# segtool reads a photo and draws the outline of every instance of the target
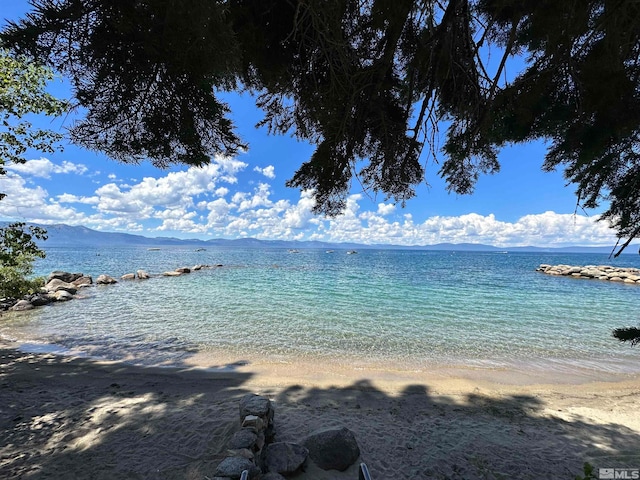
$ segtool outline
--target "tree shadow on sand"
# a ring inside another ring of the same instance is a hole
[[[360,445],[362,461],[366,462],[374,479],[572,479],[581,472],[583,461],[589,461],[597,467],[640,467],[640,434],[627,427],[615,424],[596,424],[578,415],[563,420],[549,410],[541,400],[532,395],[490,396],[479,393],[443,397],[426,385],[411,385],[395,396],[379,390],[370,380],[361,380],[346,387],[310,388],[295,385],[287,388],[252,390],[247,386],[254,374],[235,371],[235,364],[205,371],[182,368],[168,369],[139,367],[122,364],[101,365],[89,360],[29,354],[3,348],[0,352],[0,478],[45,479],[202,479],[213,478],[216,465],[224,457],[226,442],[238,428],[238,400],[248,392],[269,396],[276,405],[276,440],[296,441],[316,429],[329,426],[346,426],[354,432]],[[345,472],[323,473],[324,477],[314,477],[311,469],[298,478],[357,478],[355,466]]]

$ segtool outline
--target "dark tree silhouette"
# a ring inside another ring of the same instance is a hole
[[[215,153],[232,154],[244,146],[228,118],[228,107],[216,97],[218,91],[247,88],[258,94],[257,104],[266,112],[262,123],[275,133],[289,132],[318,146],[289,182],[290,186],[315,189],[316,212],[337,214],[343,207],[354,174],[364,186],[402,203],[414,195],[414,186],[424,180],[424,147],[443,157],[440,173],[455,193],[471,193],[479,174],[499,171],[497,152],[506,144],[545,139],[550,146],[542,167],[547,170],[563,168],[568,182],[575,184],[579,205],[590,208],[609,202],[603,217],[618,231],[620,251],[640,234],[640,131],[640,3],[634,0],[217,0],[33,0],[33,12],[4,30],[1,37],[4,46],[47,63],[72,79],[77,105],[86,109],[86,116],[70,130],[76,143],[101,151],[120,161],[136,162],[147,158],[161,167],[173,162],[202,165]],[[525,67],[516,76],[506,68],[514,57],[526,59]],[[446,138],[440,153],[437,127],[446,128]]]

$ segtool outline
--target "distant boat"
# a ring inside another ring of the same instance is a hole
[[[291,253],[300,253],[300,251],[296,249],[289,249],[288,252]]]
[[[153,248],[149,248],[146,250],[151,251],[158,251],[162,249],[155,247],[151,247]]]
[[[331,254],[329,253],[334,253],[334,250],[328,250],[324,253]]]
[[[358,252],[354,250],[348,250],[350,251],[345,252],[349,255],[353,254],[357,254]]]
[[[197,248],[195,251],[197,252],[206,251],[206,249],[204,248]]]

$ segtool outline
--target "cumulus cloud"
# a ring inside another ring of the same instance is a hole
[[[270,179],[274,179],[275,177],[275,169],[273,165],[269,165],[269,166],[262,168],[261,168],[257,166],[254,168],[254,171],[261,173],[261,174]]]
[[[82,175],[88,171],[87,167],[82,164],[76,164],[68,161],[64,161],[59,165],[52,162],[46,158],[42,158],[38,159],[29,160],[23,164],[11,164],[4,167],[8,170],[20,173],[21,174],[35,177],[50,178],[52,174],[75,174]]]
[[[35,184],[35,179],[61,173],[84,173],[87,167],[67,162],[57,165],[47,159],[33,160],[24,165],[22,170],[14,168],[0,178],[0,191],[9,194],[0,204],[0,218],[23,219],[35,222],[81,224],[102,230],[125,230],[152,234],[159,232],[178,232],[202,237],[211,235],[233,238],[248,236],[265,239],[302,239],[371,244],[426,245],[441,243],[482,243],[505,247],[516,246],[611,245],[615,243],[615,233],[603,222],[597,222],[595,217],[556,213],[551,211],[526,215],[515,221],[504,221],[493,215],[466,214],[455,216],[435,216],[418,221],[392,204],[382,203],[368,207],[370,201],[360,194],[347,197],[345,212],[332,219],[312,214],[315,203],[312,191],[302,191],[297,199],[278,198],[269,184],[261,183],[249,190],[244,190],[237,185],[237,174],[248,165],[235,159],[218,158],[209,165],[199,168],[194,167],[132,182],[128,185],[111,182],[100,186],[91,194],[79,195],[68,189],[66,193],[50,195],[44,186]],[[268,177],[271,171],[266,167],[260,171]]]
[[[393,204],[389,204],[379,203],[378,205],[378,209],[377,211],[378,215],[384,216],[392,214],[396,209],[396,206]]]

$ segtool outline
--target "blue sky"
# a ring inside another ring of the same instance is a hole
[[[310,157],[314,147],[287,136],[271,136],[254,126],[262,117],[250,95],[224,94],[240,135],[249,145],[249,151],[234,158],[214,158],[209,166],[200,169],[179,166],[162,171],[145,162],[139,165],[124,165],[64,142],[64,151],[54,154],[28,153],[29,161],[23,165],[10,165],[8,175],[0,178],[0,190],[9,196],[0,203],[0,219],[78,225],[105,231],[121,231],[151,236],[174,236],[184,238],[241,238],[317,240],[414,245],[469,242],[508,246],[613,245],[616,234],[602,222],[596,222],[599,211],[577,211],[573,185],[566,186],[561,172],[546,173],[541,171],[545,148],[542,142],[505,148],[500,154],[501,170],[497,175],[480,177],[474,195],[462,196],[447,193],[444,181],[437,176],[438,165],[427,159],[427,185],[418,186],[416,197],[403,208],[385,200],[384,196],[366,192],[354,181],[345,213],[333,219],[312,215],[312,194],[285,187],[285,183],[302,163]],[[24,0],[3,2],[2,19],[18,19],[29,8]],[[59,130],[71,124],[73,118],[37,119],[38,123]],[[65,94],[65,86],[59,78],[49,87],[55,94]]]

